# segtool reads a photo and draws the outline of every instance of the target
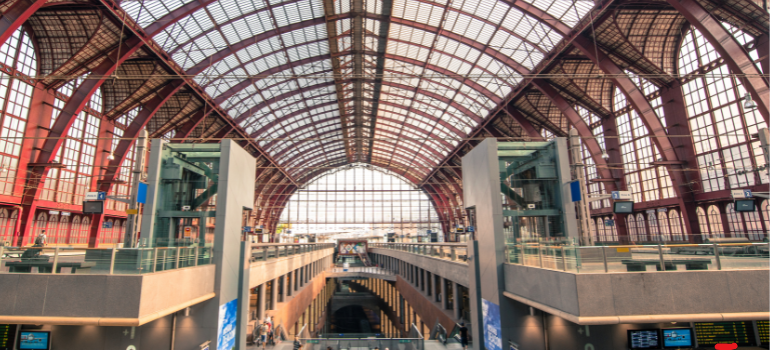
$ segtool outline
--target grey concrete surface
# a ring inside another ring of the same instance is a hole
[[[467,287],[469,284],[468,277],[469,269],[468,264],[462,261],[454,261],[427,256],[414,254],[407,252],[389,249],[379,248],[373,248],[369,247],[369,254],[378,254],[395,258],[397,259],[419,267],[425,270],[456,282]]]
[[[770,278],[767,270],[689,271],[583,274],[576,274],[511,264],[505,264],[506,291],[515,295],[576,316],[612,316],[735,313],[757,313],[770,311],[770,301],[765,296],[770,295]]]
[[[162,311],[214,292],[213,282],[214,265],[199,266],[143,275],[107,275],[33,274],[0,274],[0,315],[13,316],[61,317],[135,318],[139,318]]]

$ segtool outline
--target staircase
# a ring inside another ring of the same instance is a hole
[[[368,256],[368,254],[359,253],[358,255],[365,267],[369,267],[373,266]]]

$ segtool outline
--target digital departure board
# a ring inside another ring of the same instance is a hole
[[[699,346],[704,347],[710,347],[716,344],[723,343],[736,343],[740,346],[751,346],[756,345],[755,335],[753,325],[751,321],[745,321],[741,322],[724,322],[702,323],[695,323],[695,328],[696,338]]]
[[[769,344],[770,344],[770,321],[766,320],[762,321],[756,321],[757,325],[758,333],[762,345]]]
[[[14,350],[14,344],[16,333],[16,329],[17,325],[0,324],[0,350]]]

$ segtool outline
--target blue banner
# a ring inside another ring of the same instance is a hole
[[[570,188],[572,200],[574,202],[581,201],[582,197],[580,187],[580,182],[578,181],[572,181],[574,182],[570,182]]]
[[[237,298],[229,302],[220,306],[218,321],[217,346],[217,350],[231,350],[235,348],[235,343],[237,312]]]
[[[146,183],[139,182],[138,184],[137,191],[137,203],[146,203],[147,194],[147,190],[148,188]]]
[[[482,298],[482,306],[484,343],[486,350],[502,350],[501,320],[500,319],[500,306]]]

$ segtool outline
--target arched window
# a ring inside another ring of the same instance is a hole
[[[655,213],[653,212],[647,214],[647,223],[649,228],[650,238],[651,241],[659,242],[662,238],[660,235],[657,217]]]
[[[0,194],[11,195],[15,192],[20,194],[21,188],[13,189],[21,150],[22,138],[25,131],[33,90],[33,86],[27,83],[23,78],[36,76],[37,64],[33,45],[30,36],[20,28],[0,47],[0,64],[4,69],[0,71],[0,135],[3,135],[0,139]],[[14,74],[7,74],[3,71],[9,71]]]
[[[638,235],[640,241],[649,241],[649,237],[647,237],[647,231],[646,231],[644,215],[640,213],[636,215],[636,223]]]
[[[701,74],[690,75],[682,86],[695,148],[697,164],[700,169],[703,191],[707,192],[755,185],[759,182],[768,183],[767,177],[763,171],[761,176],[753,170],[760,163],[764,163],[758,141],[752,141],[747,135],[757,133],[757,129],[767,127],[758,110],[745,110],[743,101],[746,93],[738,77],[731,75],[727,64],[721,62],[718,53],[708,41],[698,30],[691,28],[684,36],[681,48],[678,71],[681,76],[685,76],[700,69],[704,69]],[[727,25],[727,29],[740,41],[746,44],[755,39],[738,29]]]
[[[755,207],[755,211],[751,212],[746,212],[738,213],[743,215],[744,221],[749,239],[753,241],[759,241],[763,240],[765,235],[763,230],[758,208]]]
[[[683,237],[682,232],[683,232],[681,223],[680,216],[677,210],[670,210],[668,214],[668,219],[670,230],[672,237],[672,241],[681,241],[685,240],[684,235]]]
[[[33,234],[27,236],[26,241],[24,245],[33,244],[35,239],[42,231],[47,229],[48,223],[48,215],[44,212],[40,212],[37,216],[36,221],[35,219]]]
[[[671,239],[668,216],[666,212],[658,212],[658,222],[659,232],[662,241],[671,241]]]
[[[637,230],[635,217],[631,214],[626,217],[626,222],[628,229],[629,234],[631,241],[639,241],[639,237],[638,230]]]
[[[83,218],[80,225],[80,243],[82,243],[87,244],[88,242],[90,230],[90,225],[91,225],[89,217],[83,217]]]
[[[610,241],[618,241],[617,229],[616,228],[617,223],[613,221],[612,220],[612,225],[610,226],[605,227],[605,232],[607,233],[609,242]],[[610,217],[609,217],[605,219],[605,223],[606,223],[614,218]]]
[[[7,242],[8,245],[13,245],[13,235],[15,228],[15,220],[10,219],[9,211],[4,208],[0,210],[0,246],[4,245]]]
[[[70,230],[68,243],[71,244],[77,244],[81,243],[80,240],[80,229],[81,221],[80,216],[75,216],[72,220],[72,222],[70,226]]]
[[[726,215],[728,220],[728,224],[732,237],[745,237],[745,233],[743,227],[743,221],[740,213],[735,211],[733,203],[726,204]]]
[[[119,230],[117,239],[116,240],[117,243],[123,243],[124,241],[125,234],[127,225],[127,220],[123,220],[119,226]]]
[[[55,160],[66,165],[65,169],[50,169],[44,185],[44,189],[41,193],[41,199],[79,205],[83,200],[85,193],[90,190],[90,179],[93,173],[93,168],[96,158],[96,143],[99,136],[102,108],[102,102],[101,89],[97,89],[84,109],[76,118],[68,132],[69,138],[62,144]],[[55,98],[51,123],[52,126],[64,107],[68,99],[85,78],[81,77],[70,81],[56,91],[66,99]]]
[[[716,205],[711,205],[708,209],[709,230],[712,238],[724,237],[724,232],[721,217],[721,213],[719,209]]]
[[[99,236],[100,234],[99,241],[101,243],[113,243],[113,229],[114,221],[111,219],[109,219],[104,221]]]
[[[770,200],[763,200],[760,207],[762,211],[762,215],[764,220],[765,226],[765,232],[770,231]]]
[[[62,244],[68,244],[70,236],[71,229],[70,222],[70,216],[66,216],[62,215],[59,221],[59,238],[60,236],[59,243]]]
[[[607,238],[605,232],[605,223],[603,218],[597,218],[595,219],[596,223],[596,231],[598,236],[598,240],[601,241],[607,241]]]
[[[698,221],[703,241],[709,237],[710,237],[710,232],[709,227],[708,218],[705,211],[702,207],[697,207],[696,211],[698,216]]]
[[[429,229],[436,233],[441,231],[437,213],[428,196],[411,182],[398,175],[377,167],[368,165],[353,164],[330,171],[316,178],[305,187],[292,195],[280,215],[280,224],[292,224],[292,233],[317,232],[338,232],[343,228],[357,227],[357,231],[363,234],[384,234],[390,232],[412,236],[425,235]]]
[[[59,240],[59,215],[49,215],[48,221],[47,232],[47,244],[56,244],[60,243]]]

